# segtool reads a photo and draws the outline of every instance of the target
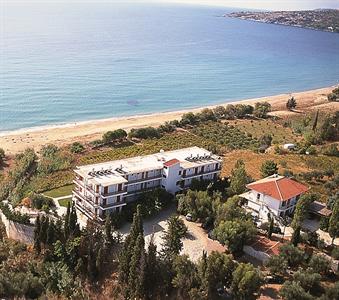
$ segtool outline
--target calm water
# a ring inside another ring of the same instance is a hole
[[[335,34],[288,27],[256,23],[221,17],[228,9],[187,6],[89,4],[16,6],[6,4],[1,17],[0,62],[0,131],[52,124],[67,123],[76,121],[183,109],[234,100],[321,87],[339,83],[339,34]]]

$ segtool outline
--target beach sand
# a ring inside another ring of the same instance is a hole
[[[179,111],[129,117],[105,119],[74,123],[65,125],[26,129],[9,132],[0,133],[0,146],[9,155],[18,153],[29,147],[34,148],[37,152],[44,145],[50,143],[60,146],[68,145],[76,141],[83,142],[88,142],[96,139],[100,139],[103,133],[107,131],[122,128],[128,131],[132,128],[151,126],[158,126],[166,121],[180,119],[182,114],[189,111],[196,112],[200,111],[202,108]],[[221,105],[244,103],[253,105],[259,101],[268,101],[272,106],[273,110],[272,114],[280,116],[293,113],[286,110],[286,101],[293,95],[297,101],[297,111],[303,111],[313,109],[319,109],[331,111],[339,110],[339,103],[331,102],[327,102],[327,94],[331,92],[334,87],[323,88],[302,92],[283,94],[272,96],[232,102],[225,103]],[[206,106],[212,108],[216,106]]]

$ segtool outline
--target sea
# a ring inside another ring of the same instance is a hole
[[[0,131],[4,132],[18,129],[70,123],[105,118],[139,115],[193,108],[236,100],[301,91],[339,84],[339,34],[292,27],[259,23],[224,17],[226,13],[240,10],[232,8],[165,4],[68,3],[58,4],[40,2],[33,4],[2,4],[0,19]]]

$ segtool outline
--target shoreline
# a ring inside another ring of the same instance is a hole
[[[336,85],[328,87],[300,92],[294,92],[282,94],[228,102],[189,109],[185,109],[176,111],[162,112],[148,114],[91,120],[68,123],[64,124],[48,125],[0,132],[0,144],[7,154],[12,155],[21,152],[26,148],[31,147],[37,151],[45,144],[52,143],[62,147],[76,141],[84,143],[101,137],[104,132],[115,129],[122,128],[128,131],[132,128],[138,128],[148,126],[158,126],[164,122],[179,119],[185,112],[198,112],[205,108],[213,108],[217,106],[225,106],[229,104],[249,104],[254,105],[255,102],[264,101],[271,103],[274,114],[287,113],[285,106],[287,99],[293,95],[297,100],[298,104],[297,109],[306,109],[325,104],[334,105],[333,109],[339,109],[339,103],[329,103],[327,100],[327,94],[331,92]]]

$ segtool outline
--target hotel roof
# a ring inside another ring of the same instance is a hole
[[[161,169],[165,166],[170,166],[179,162],[184,169],[220,162],[221,158],[202,148],[196,147],[191,147],[182,149],[170,151],[165,151],[161,150],[160,152],[154,154],[129,158],[121,160],[110,161],[96,164],[80,166],[75,169],[76,173],[85,178],[89,179],[97,184],[112,184],[126,182],[127,180],[122,176],[130,174],[154,170]]]
[[[273,198],[282,201],[286,201],[291,198],[306,192],[308,191],[308,187],[292,179],[282,176],[277,175],[273,175],[268,177],[252,183],[248,184],[247,188],[272,197]]]

